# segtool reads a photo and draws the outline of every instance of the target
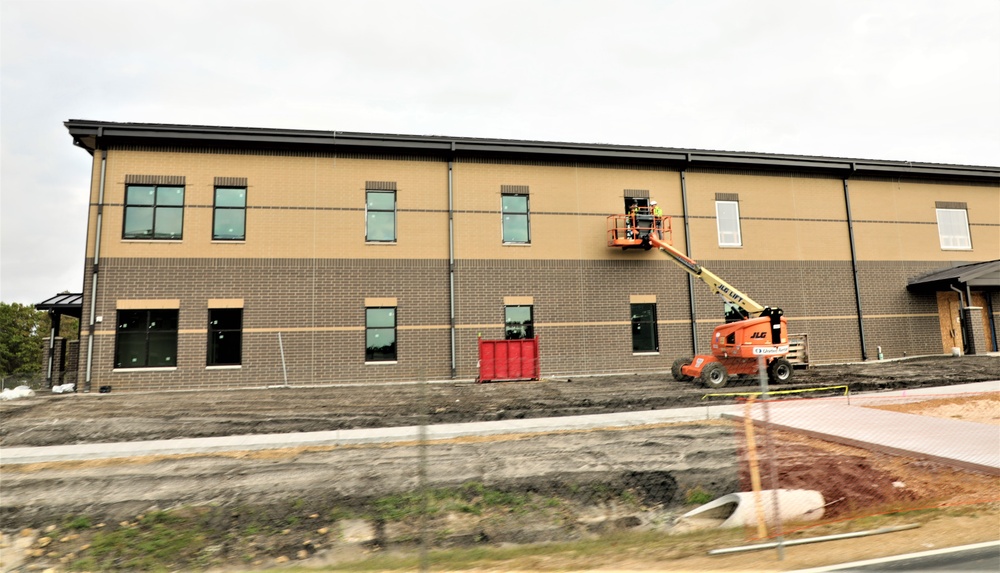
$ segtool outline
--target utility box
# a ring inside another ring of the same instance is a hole
[[[538,338],[510,340],[485,340],[478,338],[479,356],[479,375],[476,383],[499,381],[536,380],[540,378],[540,365],[538,349]]]

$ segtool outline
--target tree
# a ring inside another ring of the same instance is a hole
[[[25,375],[41,371],[44,343],[50,323],[46,313],[36,310],[31,306],[15,303],[9,304],[0,302],[0,375]]]

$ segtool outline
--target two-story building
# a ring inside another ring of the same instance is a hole
[[[671,221],[673,245],[760,302],[783,308],[792,333],[808,335],[810,360],[815,363],[871,359],[879,347],[884,357],[996,350],[997,295],[1000,273],[1000,168],[666,148],[296,130],[70,121],[65,124],[75,144],[93,156],[85,274],[80,302],[81,332],[77,377],[82,390],[176,389],[474,378],[477,373],[477,338],[538,337],[542,376],[668,370],[674,358],[707,350],[711,329],[723,320],[721,300],[656,250],[608,248],[606,217],[655,199]]]

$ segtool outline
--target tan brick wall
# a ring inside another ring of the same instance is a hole
[[[982,261],[995,259],[1000,251],[1000,192],[996,186],[922,183],[893,180],[852,180],[850,184],[851,198],[859,260],[926,260],[943,262],[960,261]],[[967,251],[945,250],[940,248],[935,205],[937,201],[966,202],[973,248]]]
[[[238,258],[331,258],[365,258],[384,259],[441,258],[447,256],[447,168],[444,162],[391,160],[385,161],[314,156],[307,157],[272,155],[216,154],[111,150],[108,158],[101,257]],[[179,241],[122,240],[125,180],[128,174],[155,175],[182,175],[186,177],[183,239]],[[248,178],[246,241],[211,241],[215,178],[235,176]],[[391,181],[397,184],[397,243],[392,245],[365,245],[365,201],[366,181]]]
[[[457,162],[454,168],[456,257],[463,259],[527,260],[560,260],[569,257],[587,260],[613,260],[621,254],[607,247],[607,215],[624,212],[625,189],[644,189],[661,202],[665,214],[679,217],[683,212],[680,199],[680,176],[678,171],[644,170],[622,168],[551,165],[522,165],[467,163]],[[529,188],[530,216],[530,246],[502,244],[501,185],[523,185]],[[683,246],[683,233],[675,234],[676,244]]]
[[[847,232],[847,221],[842,179],[800,176],[792,174],[777,175],[694,171],[687,175],[688,201],[694,258],[717,260],[850,260],[850,247]],[[719,247],[716,220],[716,193],[735,193],[739,195],[740,217],[743,247]]]

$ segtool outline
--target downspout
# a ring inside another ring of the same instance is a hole
[[[998,348],[996,327],[996,323],[994,319],[993,300],[993,295],[988,291],[984,293],[987,307],[987,315],[989,319],[991,335],[991,341],[992,345],[991,348],[993,352],[997,352],[1000,348]]]
[[[448,162],[448,177],[447,181],[448,191],[448,222],[449,244],[449,306],[450,328],[450,356],[451,378],[455,379],[457,370],[456,365],[456,330],[455,307],[455,261],[454,238],[453,180],[453,157],[456,143],[452,142],[451,147],[452,155]]]
[[[54,367],[54,340],[59,327],[58,321],[60,315],[49,309],[48,314],[50,321],[50,326],[49,349],[46,374],[47,387],[52,389],[53,383],[52,379]]]
[[[688,258],[692,258],[691,239],[687,197],[686,178],[686,169],[681,169],[680,174],[685,241],[685,254]],[[692,347],[692,355],[698,355],[698,336],[696,320],[696,307],[694,285],[694,277],[689,273],[687,273],[688,283],[688,288],[691,324]],[[690,155],[687,155],[687,162],[690,163]]]
[[[96,328],[96,302],[97,298],[103,211],[106,173],[107,150],[101,148],[101,161],[99,191],[95,229],[95,246],[92,273],[88,331],[86,370],[84,392],[90,392],[91,388],[93,365],[94,340]],[[98,133],[98,141],[100,141],[103,130],[103,126]]]
[[[965,295],[964,291],[958,288],[953,285],[949,285],[949,288],[955,292],[959,294],[961,309],[963,310],[967,307]]]
[[[843,178],[844,195],[850,247],[855,299],[857,311],[858,330],[860,339],[861,357],[863,361],[868,360],[865,338],[862,303],[861,298],[859,281],[858,264],[851,206],[849,191],[848,177]],[[851,165],[851,172],[855,171],[856,167],[853,162]]]

